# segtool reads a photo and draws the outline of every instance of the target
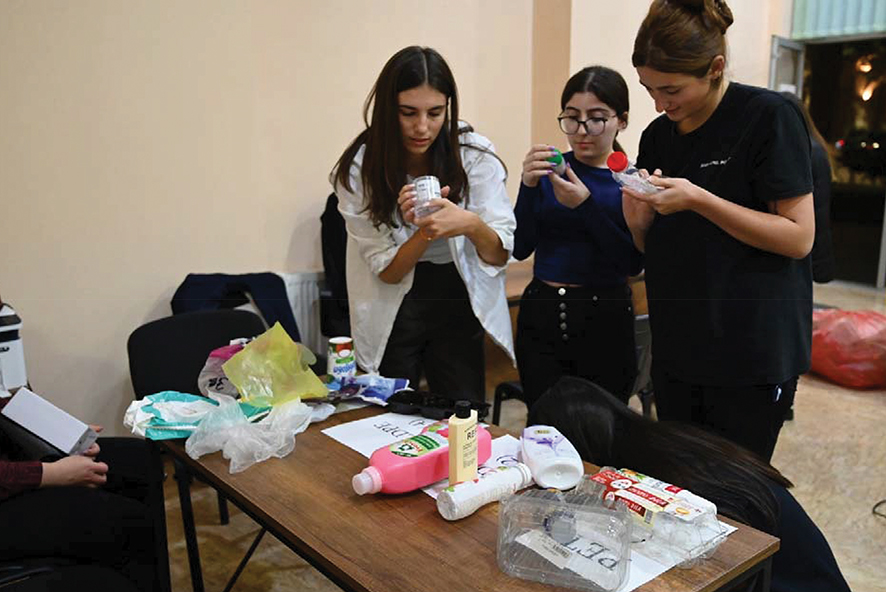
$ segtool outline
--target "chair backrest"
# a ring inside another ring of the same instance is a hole
[[[257,336],[266,331],[262,319],[252,312],[240,310],[214,310],[178,314],[147,323],[133,331],[129,338],[127,346],[132,385],[137,399],[165,390],[174,390],[198,395],[197,379],[211,351],[228,344],[232,339]]]
[[[638,370],[636,379],[631,394],[636,394],[642,390],[646,389],[651,379],[651,372],[652,354],[651,349],[652,337],[648,314],[644,314],[635,316],[635,341],[637,352],[637,358]]]

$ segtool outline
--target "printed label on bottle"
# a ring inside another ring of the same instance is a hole
[[[398,456],[411,458],[415,457],[419,457],[441,447],[447,441],[440,439],[434,432],[427,432],[390,445],[389,450],[394,454]]]
[[[478,456],[477,443],[477,426],[475,425],[465,432],[465,442],[462,449],[463,451],[463,460],[462,464],[463,468],[470,468],[476,465]]]

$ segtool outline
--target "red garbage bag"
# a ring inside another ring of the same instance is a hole
[[[886,388],[886,315],[871,311],[847,311],[835,309],[813,311],[812,357],[812,371],[842,385],[854,388]]]

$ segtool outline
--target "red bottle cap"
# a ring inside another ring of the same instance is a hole
[[[607,158],[607,165],[613,172],[620,172],[626,169],[629,163],[628,159],[625,153],[619,151],[615,151]]]

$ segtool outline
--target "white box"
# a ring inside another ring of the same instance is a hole
[[[66,454],[83,454],[97,440],[97,434],[89,426],[26,388],[21,388],[0,411],[7,418],[51,444]]]

